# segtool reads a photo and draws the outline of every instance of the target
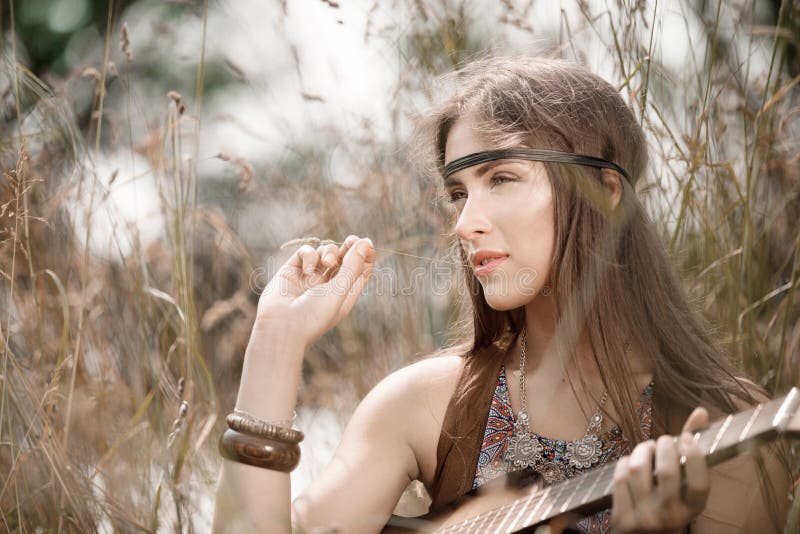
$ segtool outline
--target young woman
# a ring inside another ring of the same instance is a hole
[[[691,434],[722,414],[734,413],[765,399],[756,387],[736,375],[692,308],[633,189],[647,166],[645,138],[635,117],[614,87],[577,64],[541,59],[496,59],[474,62],[460,72],[457,93],[425,117],[417,131],[418,158],[431,162],[453,207],[454,229],[472,298],[473,326],[461,345],[393,373],[376,386],[357,408],[329,467],[303,495],[290,504],[290,476],[285,472],[224,460],[214,525],[218,531],[308,532],[317,528],[351,532],[380,532],[409,482],[420,479],[432,495],[434,508],[443,509],[500,475],[525,469],[544,485],[583,475],[614,459],[613,508],[574,522],[581,532],[661,532],[780,531],[784,515],[787,473],[775,462],[759,466],[751,457],[739,457],[709,470]],[[303,246],[292,255],[263,292],[245,361],[236,409],[241,417],[284,426],[292,420],[304,350],[348,313],[368,281],[376,256],[371,240],[350,235],[342,245]]]

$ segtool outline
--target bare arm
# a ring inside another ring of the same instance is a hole
[[[349,313],[367,282],[374,265],[375,251],[370,240],[349,236],[341,249],[331,244],[314,249],[304,245],[282,266],[260,296],[256,320],[246,352],[237,404],[238,408],[266,421],[291,419],[296,402],[304,352],[307,347]],[[214,531],[287,532],[291,531],[290,479],[288,474],[235,463],[224,459],[218,487],[214,521]]]
[[[266,327],[262,328],[257,324],[253,330],[246,354],[237,402],[237,407],[259,418],[269,421],[291,419],[294,408],[305,346],[287,330],[281,335]],[[251,466],[224,459],[218,485],[214,521],[214,532],[290,532],[290,474]]]

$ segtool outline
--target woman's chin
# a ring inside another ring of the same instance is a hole
[[[499,269],[487,277],[479,279],[482,289],[483,296],[489,307],[497,311],[507,311],[517,309],[531,302],[540,293],[541,287],[534,282],[538,276],[538,271],[531,269],[518,269],[513,272],[513,276],[509,276],[505,270]]]
[[[483,295],[489,307],[496,311],[508,311],[513,310],[525,305],[531,299],[528,297],[524,297],[520,295],[509,295],[505,296],[493,295]]]

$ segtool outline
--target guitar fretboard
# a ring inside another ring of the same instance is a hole
[[[516,532],[549,520],[564,513],[601,509],[608,506],[613,492],[613,478],[616,462],[610,462],[587,473],[547,487],[501,507],[436,531],[441,534],[472,532],[504,534]],[[785,396],[757,406],[752,409],[732,415],[713,423],[705,430],[693,436],[706,457],[707,463],[712,466],[774,438],[779,434],[800,405],[800,391],[794,388]]]

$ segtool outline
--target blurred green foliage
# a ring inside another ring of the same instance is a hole
[[[9,32],[11,28],[11,12],[14,12],[14,31],[24,50],[22,57],[31,71],[40,77],[45,74],[61,76],[68,74],[69,66],[65,60],[65,52],[74,40],[90,39],[97,35],[104,35],[107,26],[109,5],[113,10],[112,16],[116,19],[123,10],[137,0],[91,0],[2,0],[2,23],[3,32]]]

